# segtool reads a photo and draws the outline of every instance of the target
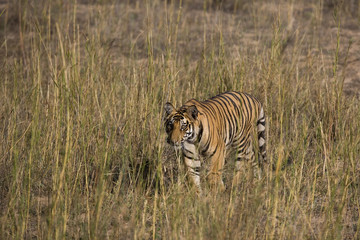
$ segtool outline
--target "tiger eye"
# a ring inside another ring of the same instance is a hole
[[[181,122],[181,130],[185,130],[188,126],[188,123],[186,122]]]

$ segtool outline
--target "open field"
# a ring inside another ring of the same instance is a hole
[[[360,239],[360,2],[355,0],[270,0],[181,0],[125,1],[106,0],[0,1],[0,239]],[[245,168],[239,186],[231,187],[233,163],[229,157],[223,173],[227,190],[222,193],[211,193],[203,181],[204,195],[199,198],[188,183],[180,159],[166,142],[162,119],[164,102],[170,101],[179,106],[190,98],[204,99],[228,90],[246,91],[263,101],[268,123],[268,162],[262,180],[253,180]]]

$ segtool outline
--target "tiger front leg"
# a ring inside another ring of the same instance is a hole
[[[210,165],[210,171],[208,175],[208,180],[212,189],[216,191],[218,190],[223,191],[225,190],[225,186],[222,179],[222,172],[225,160],[225,144],[221,141],[215,148],[213,153],[210,155],[212,155],[209,160],[210,160],[211,167]]]
[[[200,172],[201,162],[195,146],[196,145],[192,144],[184,143],[183,148],[183,153],[185,166],[187,167],[188,173],[190,180],[195,187],[196,187],[197,193],[201,194]]]
[[[189,177],[191,182],[195,186],[198,193],[201,193],[200,174],[200,170],[201,164],[200,160],[195,160],[184,157],[185,164],[187,168]]]

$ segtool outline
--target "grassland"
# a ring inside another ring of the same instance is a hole
[[[291,239],[360,239],[360,67],[360,6],[358,1],[307,0],[293,1],[278,0],[190,1],[115,1],[16,0],[0,2],[0,239]],[[231,158],[227,163],[224,175],[227,190],[223,193],[214,194],[206,192],[200,198],[187,183],[181,160],[166,143],[162,124],[163,104],[168,100],[179,106],[190,98],[204,99],[227,90],[245,91],[257,97],[264,103],[268,123],[268,163],[262,180],[253,180],[244,169],[239,186],[230,187],[233,170]]]

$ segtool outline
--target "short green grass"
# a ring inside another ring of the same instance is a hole
[[[359,88],[346,80],[358,74],[359,41],[355,35],[360,25],[360,5],[355,1],[322,0],[318,1],[253,0],[215,1],[208,0],[156,1],[37,1],[15,0],[0,4],[0,64],[0,239],[280,239],[360,239],[360,120]],[[263,179],[255,181],[244,171],[239,186],[231,187],[232,161],[228,159],[224,175],[227,190],[223,193],[206,192],[200,198],[187,183],[181,160],[166,143],[162,119],[164,102],[170,101],[179,106],[190,98],[204,99],[228,90],[246,91],[259,98],[264,103],[268,124],[268,160]]]

